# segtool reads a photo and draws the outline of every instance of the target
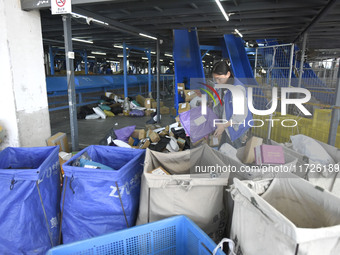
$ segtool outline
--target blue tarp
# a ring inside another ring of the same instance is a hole
[[[51,238],[54,246],[58,244],[59,225],[60,209],[59,205],[60,197],[60,167],[58,157],[59,147],[54,147],[16,148],[8,147],[0,153],[0,199],[1,203],[0,210],[0,254],[43,254],[52,247],[51,242]],[[39,189],[41,194],[42,204],[39,195]],[[45,218],[43,209],[45,209],[46,214]]]
[[[64,183],[66,185],[62,195],[62,200],[64,200],[64,208],[62,203],[63,211],[62,230],[64,243],[69,243],[101,235],[126,228],[127,226],[121,203],[117,189],[117,184],[119,189],[124,210],[128,221],[129,227],[134,226],[139,208],[140,184],[140,180],[143,168],[145,154],[144,150],[105,146],[91,145],[80,152],[73,157],[63,165],[64,172],[66,177]],[[72,166],[72,162],[77,159],[86,151],[92,160],[110,167],[115,170],[92,169]]]

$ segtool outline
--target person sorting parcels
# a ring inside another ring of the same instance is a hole
[[[218,118],[229,121],[226,123],[216,124],[217,127],[214,134],[216,136],[221,136],[221,141],[219,147],[220,148],[222,144],[227,143],[231,144],[236,149],[241,147],[245,145],[246,141],[249,139],[250,127],[248,123],[252,120],[252,114],[248,108],[247,99],[247,94],[246,89],[244,85],[241,81],[234,77],[230,67],[225,60],[215,63],[212,70],[212,76],[215,84],[232,84],[242,89],[243,93],[246,97],[246,100],[244,100],[245,115],[233,114],[233,107],[232,103],[233,97],[231,91],[227,89],[218,89],[219,94],[222,101],[223,105],[219,104],[215,105],[213,109]]]

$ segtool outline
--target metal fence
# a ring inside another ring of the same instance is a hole
[[[294,44],[281,44],[283,45],[278,45],[259,47],[256,49],[254,73],[255,78],[261,87],[287,87],[292,86],[297,87],[301,86],[310,90],[313,97],[312,102],[321,105],[333,105],[335,101],[335,91],[339,61],[333,59],[326,61],[308,63],[304,63],[303,70],[300,70],[300,52]]]
[[[254,73],[255,77],[259,84],[263,86],[278,87],[287,87],[292,85],[292,77],[294,50],[294,44],[281,44],[283,45],[267,46],[256,48],[255,62]]]
[[[339,63],[340,59],[327,59],[329,60],[317,61],[309,62],[309,67],[308,69],[313,71],[316,75],[328,88],[331,88],[336,89],[337,75],[339,68]],[[306,70],[306,69],[307,68],[303,69]]]

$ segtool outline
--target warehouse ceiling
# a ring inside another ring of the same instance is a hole
[[[120,44],[124,41],[129,45],[135,45],[141,47],[148,47],[155,51],[156,41],[137,35],[141,32],[156,36],[164,41],[161,47],[162,52],[172,53],[172,30],[197,27],[200,45],[219,45],[223,34],[235,33],[235,28],[239,30],[245,41],[251,43],[258,39],[277,39],[283,43],[290,43],[294,41],[301,46],[301,35],[309,27],[307,45],[308,52],[311,58],[340,56],[340,1],[328,0],[245,0],[226,0],[221,2],[231,19],[227,22],[214,0],[173,0],[169,1],[151,0],[117,0],[115,1],[101,1],[89,4],[78,4],[73,6],[73,12],[107,22],[110,26],[101,25],[94,22],[87,22],[84,18],[76,17],[72,18],[72,33],[74,38],[93,41],[93,44],[74,42],[75,48],[99,49],[109,51],[113,54],[121,53],[121,49],[113,48],[112,44]],[[50,9],[42,9],[41,13],[44,44],[56,46],[63,44],[63,27],[61,17],[57,15],[51,15]],[[338,48],[338,52],[333,50]]]

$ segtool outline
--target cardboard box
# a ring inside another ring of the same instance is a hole
[[[142,95],[138,95],[136,96],[136,100],[140,105],[140,106],[144,107],[145,105],[145,99]]]
[[[131,136],[131,137],[138,138],[140,140],[146,138],[146,131],[143,129],[135,129]]]
[[[152,108],[158,109],[157,108],[157,101],[152,101]],[[163,107],[164,105],[163,101],[160,101],[160,107]]]
[[[186,142],[187,141],[181,138],[178,138],[177,140],[178,146],[179,144],[180,149],[183,149],[185,145]]]
[[[166,115],[170,113],[170,111],[169,107],[163,106],[160,108],[160,114],[162,114]]]
[[[62,167],[62,165],[68,161],[73,155],[71,153],[67,153],[62,151],[61,152],[60,151],[58,155],[59,159],[59,163],[61,168],[61,175],[64,175],[64,171]]]
[[[150,98],[145,98],[144,103],[144,107],[148,109],[153,108],[152,106],[152,102],[154,102],[154,99]]]
[[[50,146],[55,146],[59,145],[59,151],[70,152],[68,144],[67,136],[66,133],[58,132],[58,133],[52,136],[46,140],[47,145]]]
[[[254,149],[255,147],[260,145],[263,143],[263,139],[255,136],[252,136],[247,142],[245,148],[242,160],[243,163],[248,164],[254,163],[255,159],[255,154]]]
[[[146,110],[145,111],[145,116],[151,116],[152,113],[156,112],[156,109],[148,109]]]
[[[160,166],[161,167],[158,167],[150,171],[148,171],[148,173],[156,175],[170,175],[164,168]]]
[[[192,147],[193,145],[194,147],[198,145],[205,144],[207,143],[207,139],[204,137],[198,141],[194,143],[192,143]]]
[[[175,121],[180,123],[180,121],[179,116],[176,116]]]
[[[196,92],[193,90],[185,90],[185,100],[186,102],[190,102],[193,98],[197,96]]]
[[[177,114],[177,112],[175,108],[173,106],[170,110],[171,117],[172,116],[176,116]]]
[[[263,145],[256,146],[254,150],[255,154],[256,164],[260,165],[265,164],[284,164],[285,162],[283,147],[278,145],[271,145],[261,144]]]
[[[181,113],[185,112],[189,110],[190,110],[190,105],[187,101],[186,103],[183,103],[179,104],[179,107],[178,112]]]
[[[164,137],[169,135],[169,126],[166,126],[164,130],[159,133],[160,138],[161,137]]]
[[[139,143],[137,147],[137,148],[141,149],[145,149],[149,147],[150,143],[150,140],[147,138],[143,139],[139,142]]]
[[[128,142],[129,145],[132,146],[133,146],[135,140],[131,137],[129,137]]]
[[[147,137],[149,137],[152,143],[156,143],[160,141],[160,137],[159,134],[158,134],[155,132],[151,130],[148,130]]]
[[[210,147],[215,147],[219,146],[221,140],[221,136],[217,136],[211,135],[209,137],[209,143],[208,143]]]
[[[155,129],[160,128],[162,127],[158,124],[147,124],[145,125],[146,129],[154,130]]]
[[[185,89],[185,84],[183,83],[177,83],[177,87],[178,91],[184,91]]]

